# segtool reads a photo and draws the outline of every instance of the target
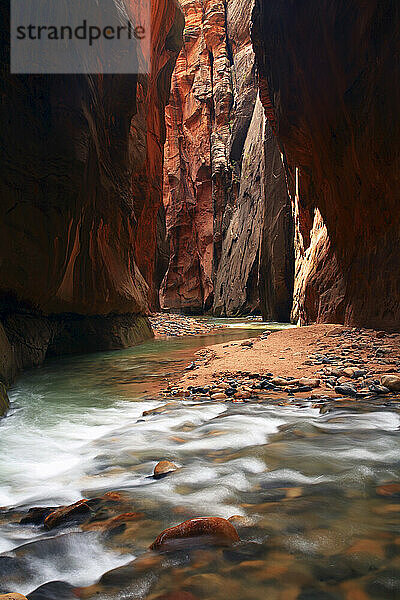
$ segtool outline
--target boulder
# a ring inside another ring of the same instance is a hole
[[[60,525],[67,525],[71,523],[80,522],[86,519],[92,514],[94,504],[98,505],[98,500],[88,500],[84,499],[68,506],[59,508],[50,513],[44,520],[44,525],[46,529],[52,529]]]
[[[382,385],[387,388],[391,391],[400,391],[400,376],[398,375],[393,375],[389,374],[391,375],[385,375],[381,377],[381,385]]]
[[[221,546],[231,545],[239,540],[239,536],[234,526],[228,520],[218,517],[201,517],[199,518],[191,519],[163,531],[150,546],[150,550],[164,551],[173,550],[182,547],[188,547],[208,544]]]

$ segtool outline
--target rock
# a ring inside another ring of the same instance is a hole
[[[342,370],[343,375],[344,375],[348,377],[352,378],[355,376],[356,370],[355,368],[349,367]]]
[[[228,398],[228,395],[227,397],[226,393],[219,392],[211,395],[211,399],[216,400],[223,400]]]
[[[9,401],[7,391],[5,386],[0,380],[0,417],[4,416],[8,410],[9,408]]]
[[[372,384],[371,383],[368,387],[369,391],[373,393],[380,394],[386,394],[390,393],[390,390],[386,387],[382,385]]]
[[[19,370],[41,364],[46,357],[63,353],[99,351],[125,347],[152,337],[152,332],[145,314],[157,301],[158,279],[162,270],[160,254],[162,243],[162,177],[163,149],[165,136],[164,111],[168,100],[172,70],[182,43],[183,18],[176,2],[156,0],[152,6],[151,72],[142,77],[132,74],[47,77],[27,77],[21,88],[19,76],[8,72],[1,82],[2,116],[8,115],[2,128],[0,148],[2,215],[0,222],[0,268],[1,322],[13,352],[13,364],[6,370],[14,375]],[[1,2],[0,18],[9,28],[8,5]],[[4,345],[0,339],[0,356],[4,356]],[[61,0],[62,7],[68,8],[69,1]],[[9,63],[2,51],[2,62]]]
[[[400,150],[400,132],[397,121],[400,81],[392,79],[389,74],[395,72],[400,44],[397,35],[399,8],[398,2],[382,3],[377,0],[367,0],[351,11],[351,3],[340,0],[320,0],[306,4],[289,0],[280,0],[271,11],[270,0],[257,0],[252,18],[252,36],[260,80],[260,94],[267,117],[285,155],[290,193],[294,200],[296,259],[296,275],[293,320],[302,324],[320,322],[398,330],[400,319],[400,279],[393,276],[400,271],[400,213],[398,205],[399,160],[390,161],[382,178],[382,168],[387,156],[397,157]],[[380,66],[377,71],[369,67],[372,63]],[[384,121],[382,105],[378,99],[384,99]],[[382,23],[377,32],[376,23]]]
[[[165,530],[157,537],[149,549],[163,551],[172,550],[180,548],[206,544],[219,545],[225,546],[239,541],[239,537],[235,528],[229,521],[219,517],[201,517],[186,521],[180,524]]]
[[[29,510],[27,514],[20,520],[20,524],[32,524],[36,525],[43,524],[47,516],[54,512],[58,508],[54,507],[51,508],[47,507],[36,507]]]
[[[45,583],[29,594],[27,596],[27,600],[76,600],[75,588],[69,584],[65,582],[61,581],[54,581]]]
[[[334,387],[336,394],[343,396],[348,396],[355,397],[357,394],[357,389],[353,386],[349,384],[344,384],[342,385]]]
[[[153,477],[156,479],[159,479],[177,470],[178,468],[174,463],[168,460],[163,460],[159,462],[158,462],[154,469]]]
[[[250,38],[252,0],[207,0],[203,3],[180,0],[186,20],[184,47],[177,61],[172,81],[170,103],[166,109],[167,138],[165,148],[164,196],[170,257],[167,273],[161,286],[161,305],[166,308],[177,308],[196,313],[212,308],[215,315],[243,314],[260,306],[265,317],[282,321],[289,320],[293,274],[293,222],[281,156],[275,137],[266,121],[261,103],[257,96],[257,83],[252,46]]]
[[[370,582],[367,586],[367,589],[371,596],[379,599],[380,600],[394,600],[400,596],[400,570],[395,568],[388,568],[377,573],[372,576]]]
[[[383,386],[387,388],[391,391],[400,391],[400,376],[398,375],[385,375],[383,376],[382,376],[380,381]]]
[[[93,512],[93,508],[99,504],[99,500],[97,499],[89,500],[83,499],[69,506],[59,508],[50,513],[44,520],[44,527],[47,529],[52,529],[61,525],[68,525],[72,523],[81,522],[88,518]]]
[[[381,496],[394,497],[392,496],[399,497],[400,497],[400,483],[386,483],[388,484],[383,484],[377,487],[376,490],[377,494]]]
[[[0,594],[0,600],[27,600],[26,597],[21,594],[17,593],[8,593],[6,594]]]
[[[285,386],[289,384],[288,380],[281,377],[273,377],[271,380],[271,384],[273,384],[275,386]]]
[[[244,391],[240,391],[235,393],[234,394],[234,398],[239,399],[250,399],[252,395],[251,394],[250,392]]]
[[[301,384],[301,385],[313,388],[316,388],[320,386],[320,379],[315,378],[311,378],[303,377],[299,379],[299,384]]]

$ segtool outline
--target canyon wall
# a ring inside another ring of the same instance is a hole
[[[252,38],[259,68],[261,98],[285,156],[290,193],[296,204],[296,285],[293,317],[303,322],[334,322],[387,329],[398,329],[400,320],[400,243],[399,181],[400,177],[400,125],[398,117],[400,90],[398,79],[400,37],[399,33],[400,7],[397,2],[369,0],[360,4],[341,0],[304,1],[280,0],[272,3],[265,0],[256,0],[253,16]]]
[[[162,261],[157,260],[157,240],[160,236],[161,187],[163,147],[165,136],[164,109],[169,97],[171,75],[181,44],[183,18],[180,10],[172,0],[153,0],[152,5],[152,42],[151,69],[149,75],[71,75],[65,76],[11,75],[9,71],[9,32],[5,26],[1,34],[1,81],[2,107],[1,152],[0,287],[0,309],[1,377],[9,381],[17,370],[42,362],[46,355],[107,349],[130,345],[152,335],[148,320],[143,316],[156,301],[157,270],[162,268]],[[9,23],[8,2],[0,0],[2,23]]]
[[[167,139],[165,148],[164,191],[170,259],[168,270],[162,285],[160,296],[162,308],[196,313],[211,310],[218,315],[237,315],[261,310],[266,318],[289,319],[293,284],[293,233],[290,202],[286,190],[285,176],[278,147],[264,116],[257,92],[258,85],[250,36],[251,0],[192,1],[182,0],[181,4],[186,20],[183,48],[179,56],[173,76],[170,102],[166,110]]]

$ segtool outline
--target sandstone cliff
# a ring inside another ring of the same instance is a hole
[[[170,103],[166,111],[167,133],[164,175],[164,201],[166,208],[168,237],[171,253],[168,271],[161,288],[161,303],[164,308],[194,312],[212,309],[217,315],[238,315],[261,308],[266,318],[289,319],[293,281],[293,261],[291,211],[280,154],[257,98],[258,85],[250,36],[250,19],[253,0],[237,0],[206,2],[181,0],[186,19],[184,44],[173,75]],[[269,273],[266,279],[261,272]],[[270,177],[274,169],[274,180]]]
[[[147,320],[141,317],[155,298],[157,219],[161,204],[161,188],[163,143],[165,138],[164,108],[169,96],[171,74],[179,51],[183,19],[180,11],[172,0],[153,0],[152,5],[152,43],[151,72],[147,75],[109,75],[45,76],[9,75],[9,33],[3,28],[1,41],[2,99],[1,161],[0,278],[0,312],[3,365],[0,372],[4,378],[10,378],[18,368],[40,363],[46,354],[120,347],[152,335]],[[2,22],[9,23],[8,2],[1,0]]]
[[[372,0],[356,4],[339,0],[306,1],[284,0],[271,3],[264,0],[257,0],[253,16],[253,40],[261,77],[260,85],[262,100],[287,160],[287,172],[293,200],[297,195],[297,251],[295,313],[303,322],[337,322],[381,328],[397,328],[400,319],[399,244],[400,213],[398,209],[400,126],[397,115],[400,97],[400,87],[397,80],[400,7],[397,3]]]

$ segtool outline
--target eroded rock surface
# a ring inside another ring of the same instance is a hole
[[[2,214],[0,221],[0,314],[13,356],[10,365],[8,344],[0,338],[2,360],[1,377],[8,380],[18,368],[41,362],[49,349],[60,354],[73,338],[78,351],[84,350],[88,336],[90,349],[100,350],[112,346],[122,347],[150,336],[152,330],[140,320],[157,298],[155,287],[161,262],[157,260],[158,215],[162,205],[161,190],[163,143],[165,137],[164,108],[169,96],[171,74],[180,48],[183,18],[174,0],[157,0],[152,3],[152,52],[150,75],[98,75],[45,76],[13,75],[9,74],[9,38],[6,30],[1,40],[2,102],[1,184]],[[8,2],[1,1],[2,21],[9,23]]]
[[[302,239],[298,257],[295,314],[302,322],[334,322],[388,329],[397,328],[400,316],[399,243],[400,214],[398,208],[400,125],[397,117],[400,93],[399,81],[393,75],[398,69],[398,59],[400,6],[396,3],[370,0],[357,7],[348,2],[322,0],[318,2],[298,2],[287,0],[271,3],[264,0],[256,0],[252,34],[261,77],[261,97],[268,116],[286,156],[288,179],[292,197],[298,199],[297,227]],[[313,231],[310,237],[315,208],[320,210]]]
[[[165,308],[196,312],[212,309],[218,315],[242,314],[261,308],[267,318],[289,319],[293,279],[293,262],[291,212],[280,154],[257,97],[257,80],[249,27],[253,1],[204,2],[183,0],[181,4],[186,18],[184,44],[173,75],[171,99],[166,111],[167,133],[164,176],[164,203],[166,207],[168,237],[171,251],[169,267],[161,289],[161,304]],[[261,269],[268,275],[263,280]]]

